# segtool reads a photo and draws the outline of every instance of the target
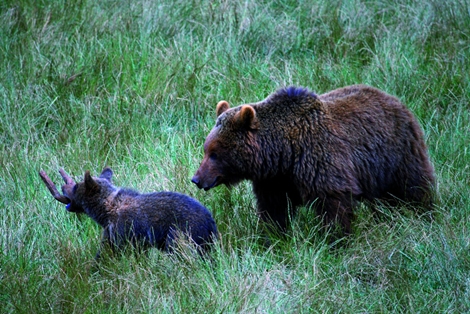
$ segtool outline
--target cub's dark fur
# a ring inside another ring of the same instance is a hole
[[[62,188],[64,195],[72,201],[66,207],[69,212],[85,213],[103,227],[102,244],[108,245],[114,250],[121,248],[126,244],[130,243],[141,248],[155,247],[170,252],[177,236],[182,233],[187,235],[191,239],[203,250],[207,250],[209,245],[218,234],[215,222],[209,210],[194,199],[186,195],[174,192],[159,192],[143,194],[131,189],[116,187],[112,184],[111,180],[113,173],[110,168],[105,168],[99,177],[92,177],[87,170],[83,182],[65,184]],[[97,254],[97,259],[100,255],[100,250]]]

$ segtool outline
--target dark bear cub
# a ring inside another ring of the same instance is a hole
[[[284,231],[288,222],[288,208],[311,204],[327,225],[338,223],[344,233],[350,233],[354,207],[358,200],[383,200],[394,205],[400,200],[416,207],[431,208],[433,196],[434,171],[430,162],[422,130],[413,114],[396,98],[374,88],[362,85],[341,88],[318,96],[305,88],[291,87],[281,89],[262,101],[231,108],[226,101],[219,102],[216,108],[217,122],[204,142],[204,157],[192,180],[198,187],[208,190],[221,184],[233,185],[243,180],[251,180],[257,201],[258,213],[263,220],[272,221]]]
[[[143,194],[131,189],[115,187],[111,181],[113,173],[110,168],[105,168],[99,177],[92,177],[87,170],[83,182],[76,183],[61,169],[61,174],[66,184],[62,186],[63,195],[60,194],[45,173],[41,171],[41,176],[54,197],[59,201],[66,204],[66,209],[71,212],[85,213],[103,227],[102,240],[102,245],[108,245],[114,251],[129,243],[141,249],[155,247],[170,252],[178,235],[185,234],[195,243],[202,252],[208,249],[208,245],[219,235],[213,218],[209,210],[194,199],[186,195],[174,192],[159,192]],[[95,257],[100,256],[100,250]]]

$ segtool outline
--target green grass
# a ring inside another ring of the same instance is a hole
[[[470,312],[470,27],[470,4],[469,0],[379,1],[105,1],[52,1],[7,0],[0,3],[0,313],[216,313],[407,312]],[[437,206],[433,220],[384,207],[377,219],[365,205],[358,209],[352,234],[341,247],[331,250],[321,231],[320,221],[305,207],[293,221],[293,228],[285,238],[271,236],[272,247],[264,246],[263,228],[255,214],[255,200],[248,181],[231,190],[221,186],[209,192],[200,191],[189,181],[201,161],[203,140],[214,124],[216,102],[224,98],[235,105],[261,100],[281,86],[302,85],[320,93],[357,82],[372,85],[400,98],[415,113],[424,130],[437,176]],[[58,167],[63,167],[77,179],[88,169],[97,175],[106,164],[115,170],[115,184],[145,191],[166,190],[180,191],[198,199],[212,211],[222,236],[210,260],[200,260],[184,243],[179,251],[171,256],[153,249],[148,256],[126,255],[105,259],[97,266],[93,258],[98,248],[100,229],[91,219],[66,212],[51,196],[37,174],[42,168],[59,184]]]

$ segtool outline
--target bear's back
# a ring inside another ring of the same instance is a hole
[[[143,203],[143,207],[150,221],[153,221],[158,224],[162,223],[166,225],[176,225],[182,228],[196,228],[200,225],[208,225],[214,226],[213,231],[216,231],[215,227],[215,223],[209,210],[199,202],[187,195],[181,193],[164,191],[146,194],[141,194],[139,202]]]
[[[372,87],[364,85],[353,85],[337,89],[327,93],[318,96],[319,100],[324,104],[333,119],[340,119],[348,116],[352,114],[362,116],[365,120],[367,114],[371,115],[369,119],[381,119],[385,115],[394,115],[399,112],[399,116],[405,114],[403,119],[410,120],[414,119],[409,111],[397,98]]]
[[[209,210],[196,200],[184,194],[167,191],[141,194],[131,189],[122,188],[118,194],[120,207],[118,213],[112,223],[113,227],[121,235],[128,234],[132,228],[133,237],[138,240],[144,240],[150,243],[151,246],[156,246],[160,248],[165,248],[170,240],[174,237],[173,232],[177,230],[188,232],[191,238],[199,245],[211,242],[213,237],[218,235],[216,224]]]

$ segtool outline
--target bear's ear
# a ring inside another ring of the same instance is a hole
[[[90,190],[91,191],[96,190],[99,188],[98,184],[92,177],[90,173],[90,171],[86,171],[85,174],[84,182],[85,184],[86,190]]]
[[[216,107],[216,117],[218,117],[223,113],[229,109],[230,107],[228,102],[224,100],[223,100],[219,102]]]
[[[100,178],[106,179],[107,181],[111,182],[113,174],[113,172],[110,167],[105,167],[100,175]]]
[[[236,114],[234,118],[236,122],[240,125],[245,128],[251,129],[253,130],[258,129],[259,125],[259,122],[256,116],[256,112],[254,108],[252,106],[246,105],[242,105],[240,111]]]

